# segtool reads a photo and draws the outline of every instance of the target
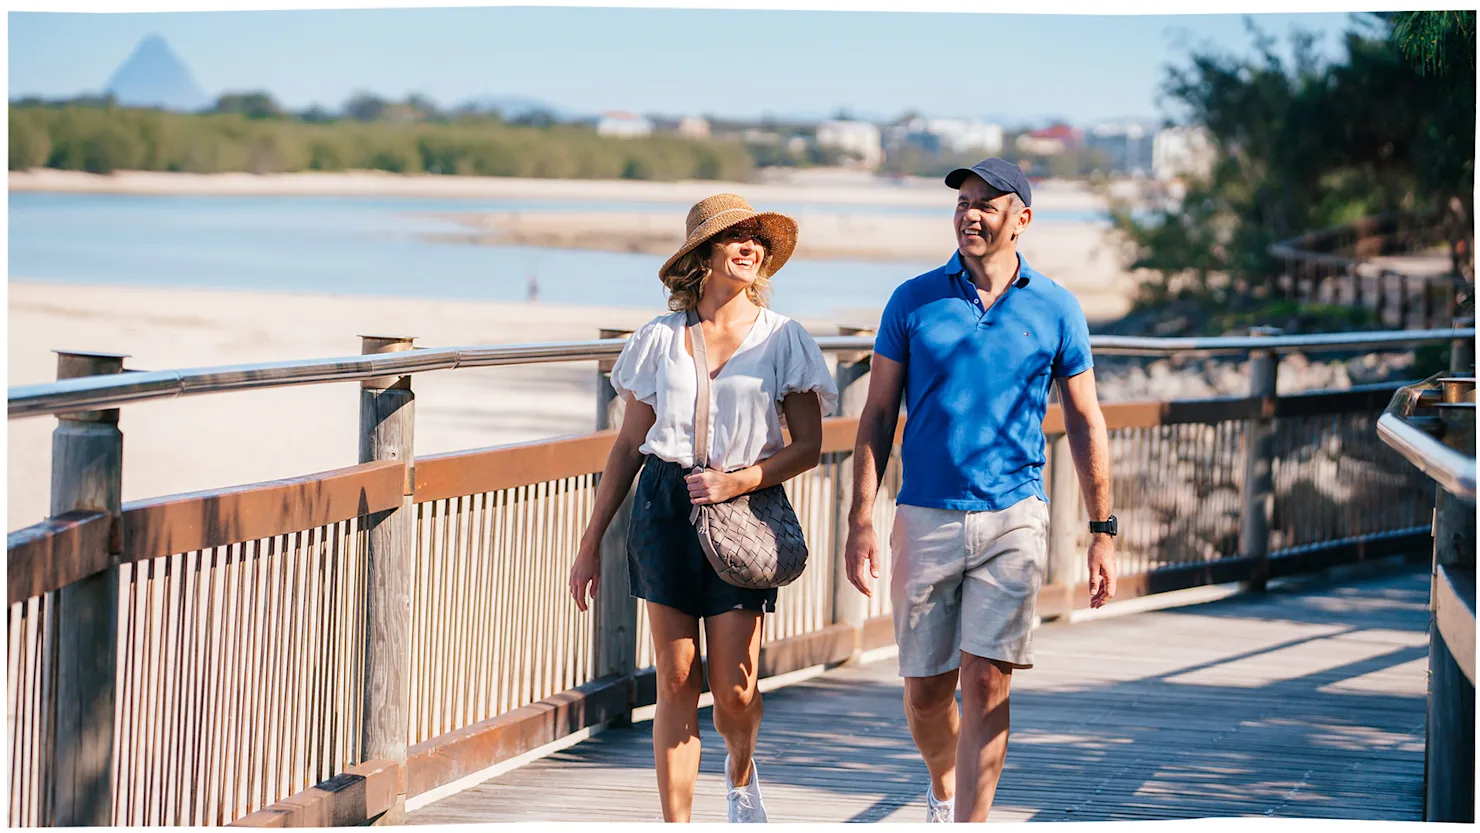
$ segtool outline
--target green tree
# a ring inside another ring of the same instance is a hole
[[[753,172],[753,161],[741,143],[723,140],[700,141],[658,136],[630,140],[598,137],[589,126],[553,124],[544,128],[510,125],[490,116],[464,115],[453,121],[417,120],[405,124],[386,120],[316,122],[288,114],[275,118],[252,118],[262,108],[242,94],[224,98],[219,112],[180,114],[157,110],[36,102],[11,105],[11,167],[33,164],[104,173],[123,168],[204,173],[230,171],[265,173],[306,170],[380,169],[393,172],[461,175],[614,178],[622,176],[669,180],[693,178],[746,179]]]
[[[388,102],[370,93],[360,92],[351,97],[344,105],[342,109],[345,116],[356,121],[367,122],[376,121],[383,116],[388,106]]]
[[[265,92],[224,93],[217,100],[211,112],[239,114],[254,119],[279,118],[284,113],[271,96]]]
[[[1179,109],[1182,122],[1206,127],[1213,139],[1218,155],[1209,178],[1191,183],[1181,202],[1144,219],[1116,210],[1112,219],[1130,242],[1132,267],[1151,270],[1158,276],[1148,295],[1160,299],[1181,285],[1224,299],[1267,296],[1280,266],[1268,253],[1269,244],[1312,230],[1387,211],[1457,206],[1466,217],[1472,216],[1474,177],[1474,109],[1473,29],[1468,43],[1470,66],[1455,78],[1426,77],[1402,52],[1392,15],[1371,17],[1375,31],[1346,33],[1344,59],[1327,64],[1317,59],[1311,34],[1293,36],[1288,59],[1281,55],[1274,40],[1250,24],[1255,54],[1249,58],[1209,52],[1194,53],[1185,67],[1170,67],[1162,93]],[[1452,71],[1465,64],[1451,49],[1444,62]]]
[[[45,165],[51,153],[51,140],[44,126],[39,123],[39,119],[30,116],[29,112],[12,109],[9,115],[9,170],[24,170]]]
[[[1402,53],[1424,75],[1457,76],[1467,73],[1473,79],[1476,69],[1475,58],[1476,16],[1474,11],[1448,11],[1426,12],[1389,12],[1392,25],[1392,39]]]

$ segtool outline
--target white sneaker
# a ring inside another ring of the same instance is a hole
[[[938,801],[933,794],[933,788],[927,787],[927,823],[954,823],[954,798],[944,801]]]
[[[725,761],[725,771],[728,796],[728,822],[733,823],[766,823],[768,820],[762,799],[759,783],[758,769],[752,759],[752,775],[749,783],[743,787],[735,787],[729,777],[731,760],[728,754]]]

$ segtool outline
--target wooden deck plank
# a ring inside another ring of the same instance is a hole
[[[1307,584],[1185,608],[1043,627],[1035,635],[1036,668],[1015,674],[1009,754],[993,813],[993,821],[1082,821],[1247,816],[1416,820],[1421,815],[1428,576],[1417,568],[1340,585]],[[766,713],[756,759],[772,821],[923,821],[926,773],[908,736],[895,662],[889,660],[828,673],[765,695]],[[413,824],[509,821],[652,821],[660,818],[652,765],[650,722],[609,731],[410,813]],[[723,746],[706,708],[700,716],[704,754],[695,802],[694,821],[724,821]]]

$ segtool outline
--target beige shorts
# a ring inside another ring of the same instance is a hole
[[[930,677],[959,668],[963,652],[1025,668],[1032,666],[1031,629],[1046,566],[1048,517],[1047,503],[1031,496],[1001,511],[965,511],[898,505],[891,537],[892,564],[891,599],[898,652],[900,677]]]

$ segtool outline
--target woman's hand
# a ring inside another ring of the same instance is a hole
[[[580,611],[584,612],[588,609],[587,592],[589,587],[589,600],[593,603],[599,590],[600,578],[600,560],[599,549],[582,547],[578,553],[569,575],[569,591]]]
[[[722,503],[749,490],[742,477],[745,472],[726,473],[713,469],[707,469],[702,472],[689,474],[685,478],[691,503],[696,505]]]

